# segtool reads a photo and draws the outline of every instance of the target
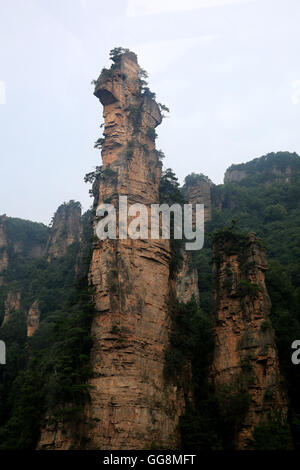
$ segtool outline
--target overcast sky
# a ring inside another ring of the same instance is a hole
[[[286,150],[300,152],[300,0],[14,0],[0,0],[0,155],[1,159],[0,214],[48,223],[59,204],[70,199],[80,200],[86,210],[91,203],[88,193],[89,186],[83,183],[84,174],[100,164],[100,153],[93,148],[93,143],[101,135],[102,107],[94,95],[90,81],[97,78],[103,66],[109,66],[109,50],[117,46],[128,47],[137,53],[140,65],[148,71],[150,86],[159,100],[171,109],[170,117],[157,129],[159,136],[157,145],[167,156],[164,166],[173,168],[181,182],[191,171],[205,173],[216,183],[222,183],[225,169],[232,163],[244,162],[272,151]]]

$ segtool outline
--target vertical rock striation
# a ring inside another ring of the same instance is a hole
[[[36,301],[34,301],[30,308],[28,312],[26,325],[27,323],[27,337],[31,337],[35,332],[37,329],[39,325],[40,315],[39,303],[36,299]]]
[[[8,321],[12,313],[17,312],[21,310],[21,293],[18,291],[12,290],[8,292],[4,308],[4,317],[3,321],[2,326]]]
[[[194,298],[199,305],[200,299],[198,285],[198,274],[197,269],[191,266],[191,258],[187,252],[183,250],[182,257],[182,263],[180,268],[176,276],[176,292],[177,300],[182,303],[186,303]]]
[[[65,255],[68,247],[74,243],[79,241],[81,226],[81,208],[80,203],[71,200],[69,203],[60,205],[56,212],[53,219],[53,223],[47,245],[46,252],[48,261]]]
[[[214,311],[215,350],[211,373],[211,377],[217,391],[221,392],[236,393],[244,388],[248,393],[249,403],[236,436],[236,447],[243,450],[251,441],[253,428],[271,413],[279,412],[284,419],[287,413],[287,400],[282,387],[277,354],[274,338],[274,332],[269,319],[271,304],[265,284],[265,272],[267,268],[267,264],[264,251],[254,233],[244,237],[225,231],[215,237],[213,248],[213,264],[214,286],[213,294]]]
[[[300,173],[300,159],[299,154],[287,152],[271,152],[259,158],[256,158],[246,163],[231,165],[226,171],[224,177],[224,184],[231,183],[238,183],[247,178],[253,178],[257,181],[265,184],[284,183],[288,183],[295,182]]]
[[[212,183],[208,178],[203,175],[192,174],[186,177],[186,181],[182,189],[183,190],[183,194],[188,203],[195,204],[204,204],[204,222],[211,220],[211,213],[212,209],[211,198],[211,189]]]
[[[104,449],[144,449],[158,444],[161,448],[176,448],[179,438],[177,428],[179,417],[184,409],[184,394],[175,385],[166,383],[164,377],[165,352],[168,347],[171,325],[169,310],[170,288],[170,245],[168,240],[116,239],[95,242],[90,272],[90,280],[95,290],[94,298],[97,312],[92,327],[95,343],[92,353],[94,376],[90,383],[93,387],[87,415],[94,423],[89,432],[90,447]],[[103,105],[105,125],[104,132],[105,139],[102,148],[103,165],[100,176],[94,185],[95,208],[102,202],[117,202],[119,195],[128,195],[128,207],[133,203],[143,203],[149,208],[151,203],[158,203],[161,166],[155,146],[155,127],[160,124],[162,119],[158,105],[149,92],[142,92],[136,55],[130,51],[118,56],[110,70],[104,70],[97,81],[95,93]]]

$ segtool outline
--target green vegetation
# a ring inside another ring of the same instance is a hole
[[[191,185],[196,184],[200,181],[203,181],[208,183],[211,185],[213,185],[212,181],[205,175],[201,173],[199,174],[192,172],[191,174],[185,177],[185,185]]]
[[[114,47],[110,52],[109,56],[111,60],[115,63],[117,63],[119,62],[122,55],[123,54],[129,52],[130,52],[130,50],[126,48],[118,47]]]
[[[1,287],[2,294],[14,288],[20,290],[22,297],[21,311],[14,314],[0,330],[0,336],[7,344],[7,364],[0,371],[0,449],[34,449],[38,439],[42,419],[49,410],[53,421],[63,423],[71,420],[82,421],[82,408],[89,396],[87,381],[92,372],[89,358],[92,341],[90,330],[94,309],[87,280],[87,272],[90,260],[91,248],[91,211],[83,215],[83,235],[86,241],[81,247],[80,260],[76,276],[75,271],[79,253],[79,246],[75,243],[69,247],[66,255],[49,263],[42,257],[35,259],[18,252],[14,254],[6,274],[5,282]],[[33,300],[38,300],[41,312],[40,327],[32,337],[27,340],[25,317]],[[12,224],[16,223],[20,225],[22,221],[13,220]]]
[[[98,182],[98,184],[102,177],[102,179],[110,178],[115,179],[117,176],[117,172],[108,166],[104,168],[101,164],[101,166],[96,166],[95,170],[86,174],[84,178],[84,183],[89,183],[93,185]],[[94,187],[89,191],[90,195],[95,197]]]
[[[300,195],[300,157],[296,154],[290,154],[286,152],[274,153],[241,165],[233,165],[231,169],[246,170],[248,177],[237,183],[233,182],[217,186],[211,184],[212,204],[212,220],[206,224],[204,248],[198,252],[192,252],[191,265],[197,268],[202,313],[209,318],[211,310],[212,277],[211,272],[211,241],[226,240],[227,235],[226,254],[232,254],[243,251],[243,245],[247,238],[245,234],[255,231],[265,244],[269,266],[266,275],[266,285],[272,301],[271,319],[261,324],[262,331],[267,331],[272,325],[275,330],[275,337],[279,355],[280,367],[287,387],[290,402],[288,420],[292,433],[292,444],[296,449],[300,448],[300,372],[291,361],[291,345],[294,339],[300,338],[300,211],[299,207]],[[212,391],[205,394],[199,392],[195,393],[197,406],[188,411],[182,419],[184,446],[191,449],[196,447],[205,450],[230,447],[230,442],[226,442],[224,428]],[[258,427],[255,432],[255,449],[287,449],[287,431],[286,424],[272,419]],[[258,287],[245,280],[239,284],[240,291],[255,297],[258,293]],[[280,179],[277,170],[284,172],[290,167],[290,176],[288,181]],[[199,176],[192,174],[186,178],[185,184],[194,184]],[[231,288],[230,270],[226,270],[226,286]],[[249,364],[249,379],[251,374],[249,361],[245,358],[242,365],[246,372]],[[244,260],[239,258],[244,270],[252,267],[243,265]],[[194,380],[199,380],[197,375]]]
[[[180,190],[179,185],[178,179],[172,169],[168,168],[169,169],[164,170],[161,177],[160,182],[159,190],[160,204],[164,203],[169,205],[176,204],[184,204],[184,199]],[[184,239],[174,239],[174,215],[175,214],[171,213],[170,222],[171,226],[170,237],[171,237],[170,244],[171,244],[172,256],[170,270],[170,275],[173,277],[180,267],[182,260]]]
[[[255,428],[253,435],[254,441],[251,445],[251,449],[262,451],[275,451],[286,450],[291,449],[291,437],[289,428],[286,422],[282,421],[280,414],[276,415],[276,412],[273,416],[271,415],[265,420]]]
[[[165,157],[165,155],[163,151],[161,150],[155,150],[157,156],[160,161],[164,159]]]
[[[151,140],[155,141],[156,137],[157,139],[157,134],[154,128],[152,127],[148,127],[146,133],[147,135]]]
[[[88,173],[85,175],[84,180],[85,183],[89,183],[94,184],[92,183],[96,182],[94,181],[99,179],[102,173],[102,166],[96,166],[95,171]]]
[[[250,399],[247,388],[238,383],[231,387],[224,387],[215,393],[208,381],[208,372],[212,357],[214,344],[210,317],[203,312],[197,305],[196,301],[193,299],[186,304],[175,305],[173,321],[174,329],[172,334],[170,347],[166,354],[165,374],[167,379],[181,385],[187,394],[190,385],[189,364],[192,363],[193,385],[195,398],[194,403],[187,401],[186,413],[181,417],[180,426],[182,441],[182,449],[187,450],[233,450],[236,434],[239,430],[248,409]]]
[[[300,157],[296,153],[282,152],[273,153],[273,152],[258,158],[256,158],[249,162],[241,164],[234,164],[229,167],[229,171],[235,170],[242,171],[246,171],[248,178],[254,177],[257,183],[263,182],[267,180],[274,179],[278,176],[278,171],[285,172],[289,167],[291,170],[291,176],[294,174],[299,176],[300,168]],[[241,185],[245,184],[249,185],[249,182],[241,181]]]
[[[98,138],[94,145],[94,148],[101,149],[102,149],[102,147],[104,143],[105,139],[103,138]]]
[[[185,186],[204,181],[210,183],[212,198],[212,219],[207,223],[204,249],[190,253],[190,268],[197,268],[201,308],[197,304],[194,298],[186,304],[179,304],[172,298],[171,312],[173,329],[164,369],[166,380],[182,386],[186,395],[192,385],[195,401],[187,401],[186,411],[180,422],[183,449],[198,450],[233,449],[235,440],[249,406],[249,386],[253,377],[252,362],[254,358],[249,354],[242,357],[240,363],[244,378],[215,393],[207,379],[213,353],[214,341],[211,322],[212,263],[211,242],[219,243],[228,255],[240,253],[238,260],[244,273],[251,269],[242,256],[247,247],[248,233],[254,230],[266,245],[269,268],[266,273],[266,283],[272,302],[271,319],[260,323],[261,335],[274,327],[281,370],[287,387],[290,401],[288,420],[292,434],[280,416],[272,415],[256,427],[251,448],[259,450],[279,450],[291,447],[300,448],[300,375],[297,368],[291,361],[291,343],[300,337],[300,190],[299,157],[295,154],[271,154],[242,166],[249,176],[240,182],[216,186],[202,174],[190,174],[185,181]],[[50,231],[45,225],[7,218],[10,266],[4,274],[5,282],[0,285],[0,311],[4,312],[4,303],[9,290],[21,291],[22,303],[20,312],[15,312],[0,330],[0,338],[7,344],[7,365],[0,369],[0,449],[34,449],[38,440],[41,421],[50,409],[52,424],[58,426],[76,423],[75,429],[80,427],[83,417],[82,410],[89,397],[88,380],[92,373],[89,357],[92,344],[90,329],[94,311],[87,275],[93,239],[91,227],[92,213],[88,212],[83,217],[83,245],[72,244],[64,257],[49,262],[42,256],[33,259],[32,251],[38,245],[44,248]],[[160,183],[160,203],[172,204],[185,202],[175,174],[169,167],[163,172]],[[26,313],[35,300],[39,301],[41,313],[40,327],[31,338],[26,339]],[[174,240],[171,233],[172,262],[170,276],[174,278],[181,264],[183,240]],[[112,169],[99,166],[85,177],[85,181],[94,184],[104,178],[113,178],[117,175]],[[255,298],[260,292],[257,285],[242,277],[237,286],[237,293]],[[230,290],[233,283],[231,265],[227,263],[223,287]],[[111,332],[120,343],[124,341],[119,325],[112,325]],[[139,108],[129,108],[130,118],[138,124]],[[274,169],[291,172],[288,181],[280,179]],[[266,403],[273,399],[273,391],[270,387],[263,398]],[[118,47],[111,56],[116,64],[121,53]],[[113,276],[111,281],[112,293],[119,288]],[[132,158],[132,146],[128,145],[127,158]],[[147,77],[140,71],[140,81]],[[83,443],[80,434],[75,440]],[[150,379],[145,372],[145,384]],[[191,385],[190,364],[193,372]]]

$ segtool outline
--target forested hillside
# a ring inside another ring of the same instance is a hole
[[[82,406],[87,397],[86,379],[91,375],[89,355],[91,345],[90,326],[93,306],[87,280],[87,273],[90,261],[92,237],[91,212],[87,212],[82,217],[82,243],[73,242],[68,248],[65,255],[48,261],[46,254],[46,244],[49,234],[49,228],[42,225],[16,219],[7,219],[8,233],[7,239],[13,242],[17,240],[24,244],[24,249],[21,253],[10,250],[8,268],[2,273],[3,279],[1,287],[1,313],[7,309],[6,295],[11,292],[14,299],[19,292],[20,303],[9,314],[8,318],[0,330],[0,338],[5,341],[7,349],[7,364],[0,369],[0,449],[32,449],[36,447],[44,415],[50,410],[54,418],[61,422],[66,419],[80,420]],[[26,333],[28,311],[34,300],[38,302],[40,313],[39,326],[33,336],[29,337]],[[29,256],[28,250],[35,239],[43,243],[43,255],[36,258]],[[69,405],[67,417],[62,407],[67,401]],[[64,207],[71,209],[79,204],[71,202]]]
[[[266,284],[272,302],[271,321],[274,328],[284,386],[287,390],[289,400],[288,425],[271,419],[255,429],[253,449],[273,449],[300,448],[300,369],[291,362],[291,343],[300,337],[300,159],[298,155],[281,152],[262,157],[246,164],[233,166],[228,170],[225,185],[215,185],[203,174],[194,174],[186,177],[186,186],[202,180],[210,186],[211,217],[206,223],[204,249],[192,253],[190,269],[197,267],[200,296],[200,310],[195,299],[179,306],[180,315],[175,316],[171,343],[166,355],[165,374],[167,379],[185,387],[184,381],[190,380],[185,370],[192,363],[194,400],[190,400],[180,423],[182,448],[203,450],[232,449],[240,418],[248,406],[248,397],[242,393],[233,400],[228,400],[224,411],[219,408],[218,399],[208,379],[214,348],[211,318],[212,314],[212,261],[211,244],[215,237],[225,232],[240,240],[249,232],[256,232],[266,250],[269,267],[266,273]],[[50,228],[42,225],[18,219],[4,218],[0,227],[2,264],[0,292],[0,338],[7,344],[7,364],[0,368],[0,449],[35,449],[44,417],[50,412],[54,426],[69,422],[78,433],[74,438],[80,448],[86,448],[87,436],[79,432],[83,419],[82,410],[89,397],[88,379],[92,376],[90,353],[93,342],[90,329],[94,311],[88,273],[93,242],[92,227],[93,212],[89,211],[81,217],[81,232],[78,241],[70,244],[62,255],[49,259],[47,252]],[[168,169],[162,175],[160,187],[160,201],[168,203],[184,201],[175,173]],[[28,312],[35,302],[39,302],[39,325],[33,335],[28,336]],[[172,273],[182,264],[181,243],[177,240],[172,242]],[[78,210],[78,203],[71,202],[58,212],[69,218],[69,210]],[[59,220],[54,232],[61,237],[69,235],[59,232]]]
[[[214,233],[226,228],[233,233],[242,233],[256,232],[265,246],[269,265],[266,275],[267,287],[272,302],[271,319],[275,332],[281,370],[287,387],[290,402],[288,418],[292,430],[294,446],[300,447],[300,408],[299,404],[300,386],[300,370],[291,362],[291,345],[294,340],[300,338],[300,175],[300,156],[283,152],[270,154],[245,164],[231,166],[230,171],[244,171],[242,180],[235,172],[233,179],[239,180],[211,187],[212,211],[212,218],[206,225],[204,249],[193,253],[193,263],[198,269],[201,310],[210,318],[211,312],[211,292],[212,286],[211,261],[211,243]],[[216,417],[216,408],[211,404],[212,394],[205,390],[202,401],[198,402],[198,416],[189,420],[184,435],[189,436],[188,429],[193,429],[192,446],[197,444],[204,449],[210,448],[216,445],[218,434],[225,436],[224,422],[220,423],[220,417]],[[268,449],[285,448],[287,443],[281,431],[270,426],[257,432],[257,448]],[[229,422],[238,410],[230,409],[228,412]],[[202,355],[206,355],[207,347],[205,343]],[[231,446],[229,438],[229,444],[221,443],[221,447]],[[205,381],[201,381],[201,392]],[[197,353],[201,355],[201,346]],[[198,176],[203,180],[203,175]],[[210,410],[214,410],[212,416]],[[187,445],[191,442],[187,439]]]

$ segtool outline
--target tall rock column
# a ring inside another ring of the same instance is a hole
[[[211,219],[212,206],[211,199],[211,188],[213,184],[204,174],[192,174],[186,177],[184,185],[182,189],[183,190],[183,194],[188,203],[197,204],[204,204],[204,221],[207,222]],[[193,219],[194,222],[194,216]]]
[[[40,312],[39,303],[36,299],[36,301],[34,301],[30,308],[28,312],[26,321],[27,331],[27,337],[31,337],[35,332],[38,329],[40,317]]]
[[[168,347],[171,325],[169,310],[170,288],[170,246],[168,240],[134,239],[112,240],[95,241],[90,272],[90,280],[95,290],[94,299],[97,313],[92,326],[92,334],[95,339],[92,355],[94,376],[90,383],[93,387],[91,393],[91,401],[87,410],[87,416],[93,424],[89,431],[90,447],[102,449],[145,449],[155,445],[164,448],[177,448],[179,438],[177,428],[179,417],[184,410],[184,394],[174,384],[166,383],[164,375],[165,352]],[[104,201],[117,204],[119,195],[128,195],[128,206],[137,202],[145,204],[149,209],[151,203],[158,203],[161,166],[155,146],[155,128],[162,120],[159,108],[149,91],[142,91],[136,54],[127,52],[118,57],[110,70],[103,70],[96,84],[95,94],[103,105],[105,122],[101,172],[93,188],[95,199],[95,208]]]
[[[79,202],[70,201],[59,206],[53,218],[53,222],[46,249],[46,253],[48,261],[61,257],[65,255],[69,246],[78,241],[79,243],[81,227],[81,206]]]
[[[13,290],[12,290],[8,292],[4,307],[4,317],[3,321],[2,326],[10,319],[11,315],[15,312],[19,312],[21,309],[21,292]]]
[[[245,449],[251,441],[254,428],[271,413],[279,413],[285,420],[287,412],[287,399],[282,387],[277,354],[274,338],[274,332],[269,319],[271,304],[265,284],[265,273],[267,266],[264,250],[253,232],[248,236],[235,235],[231,232],[225,231],[216,235],[213,247],[213,267],[214,287],[213,291],[214,313],[215,349],[211,373],[211,377],[217,392],[225,393],[234,395],[243,390],[248,393],[248,405],[245,409],[241,424],[237,432],[235,446],[239,449]]]

